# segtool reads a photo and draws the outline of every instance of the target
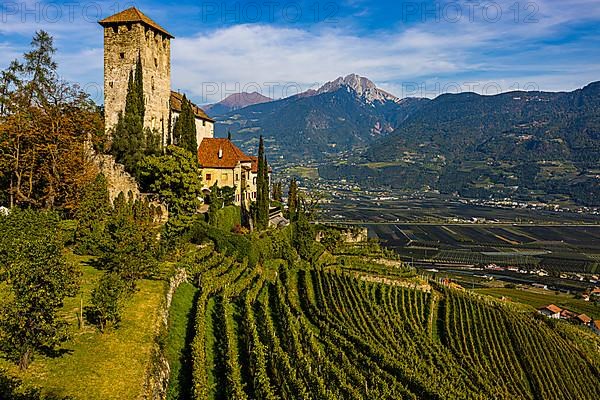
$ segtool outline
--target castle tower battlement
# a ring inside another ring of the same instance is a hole
[[[171,90],[170,39],[175,38],[162,27],[133,7],[98,22],[104,29],[104,100],[106,129],[109,130],[115,126],[118,120],[118,113],[124,111],[127,93],[129,73],[134,70],[138,57],[140,57],[143,74],[145,105],[144,127],[158,130],[167,129],[169,114]]]

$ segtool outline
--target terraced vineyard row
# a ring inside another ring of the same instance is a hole
[[[600,393],[600,372],[594,362],[574,344],[545,322],[529,314],[524,314],[483,297],[447,289],[424,291],[379,283],[367,282],[356,277],[356,271],[348,273],[343,267],[327,269],[249,267],[206,249],[199,250],[191,270],[200,289],[195,322],[196,335],[192,344],[193,380],[193,397],[197,399],[437,399],[596,399]]]

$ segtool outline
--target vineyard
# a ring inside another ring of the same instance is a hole
[[[342,264],[310,268],[306,265],[289,268],[284,261],[272,260],[252,267],[215,251],[212,246],[207,245],[197,250],[188,266],[189,275],[199,289],[194,318],[195,335],[191,344],[192,387],[187,397],[197,399],[467,399],[597,399],[600,394],[600,355],[594,338],[586,336],[577,341],[562,328],[534,315],[498,302],[487,297],[436,286],[403,284],[398,273],[385,283],[371,279],[364,264],[353,268],[348,258]],[[381,277],[381,265],[373,269]]]

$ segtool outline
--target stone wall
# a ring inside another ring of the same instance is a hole
[[[135,179],[130,174],[126,172],[123,165],[116,162],[113,156],[101,154],[96,154],[92,156],[92,160],[99,170],[106,178],[108,187],[109,195],[111,203],[122,191],[126,196],[130,190],[136,199],[140,194],[139,188]]]
[[[151,361],[146,373],[145,391],[143,399],[148,400],[162,400],[166,399],[170,373],[170,366],[166,357],[164,350],[160,344],[166,336],[168,331],[169,313],[174,293],[181,284],[187,280],[187,274],[184,268],[178,270],[169,280],[168,286],[165,293],[165,296],[159,310],[159,317],[157,326],[156,339],[152,352]]]
[[[107,131],[116,125],[119,112],[123,111],[125,107],[129,74],[134,69],[139,55],[141,59],[143,73],[145,106],[145,113],[144,126],[153,129],[160,131],[167,128],[168,123],[170,91],[171,87],[170,76],[170,39],[161,33],[140,23],[123,23],[122,25],[105,27],[104,32],[104,90],[105,124]]]

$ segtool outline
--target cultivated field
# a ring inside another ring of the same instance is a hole
[[[368,224],[371,234],[379,238],[385,246],[395,249],[406,259],[441,265],[478,266],[493,264],[506,267],[511,266],[528,269],[542,269],[556,275],[562,272],[574,272],[595,274],[600,272],[600,226],[565,226],[480,224],[446,225],[424,224]]]
[[[521,307],[500,302],[489,297],[430,284],[415,277],[402,278],[396,273],[403,269],[389,265],[393,273],[386,279],[381,264],[369,270],[367,259],[354,268],[353,258],[345,257],[343,264],[329,264],[318,267],[289,266],[277,261],[253,268],[205,248],[199,249],[189,273],[200,286],[194,321],[195,335],[191,345],[192,386],[190,391],[171,398],[220,399],[413,399],[424,398],[447,399],[595,399],[600,395],[598,337],[585,330],[561,322],[557,324]]]

